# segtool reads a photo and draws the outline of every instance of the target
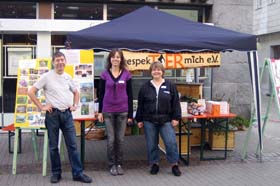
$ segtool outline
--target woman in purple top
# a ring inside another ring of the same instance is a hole
[[[126,124],[132,122],[133,108],[133,101],[132,90],[131,75],[127,69],[124,57],[122,51],[118,49],[113,49],[109,54],[107,61],[107,66],[105,71],[101,73],[100,80],[100,88],[99,86],[100,95],[98,120],[105,123],[107,131],[107,155],[110,174],[114,176],[125,174],[122,168],[123,158],[123,146]]]

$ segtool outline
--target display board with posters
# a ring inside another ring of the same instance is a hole
[[[45,112],[41,112],[37,106],[30,99],[27,94],[30,87],[39,79],[41,75],[49,71],[51,67],[51,59],[32,59],[28,60],[19,60],[18,73],[17,83],[16,96],[15,108],[14,123],[16,127],[34,128],[44,127]],[[43,90],[39,90],[36,95],[42,104],[46,103],[44,95]]]
[[[78,108],[73,114],[74,119],[83,118],[92,118],[94,115],[95,110],[94,103],[94,55],[93,50],[81,50],[61,49],[60,51],[65,54],[65,56],[67,60],[67,65],[64,71],[71,75],[74,80],[77,84],[80,94],[80,103]]]
[[[41,112],[28,96],[28,89],[39,79],[41,75],[47,72],[51,69],[51,58],[47,59],[40,59],[20,60],[19,63],[17,85],[16,93],[15,112],[14,121],[15,127],[28,128],[44,128],[45,116],[45,112]],[[80,93],[80,103],[78,108],[73,114],[74,119],[83,118],[92,118],[94,115],[94,79],[93,50],[60,50],[65,54],[67,62],[65,69],[65,72],[72,76],[75,82]],[[43,90],[39,90],[36,95],[42,104],[45,104],[45,98]]]

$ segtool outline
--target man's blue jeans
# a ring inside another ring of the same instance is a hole
[[[54,175],[61,174],[62,170],[61,169],[61,162],[58,148],[59,134],[59,128],[62,131],[65,141],[68,152],[68,155],[69,159],[72,169],[72,173],[73,177],[79,176],[82,172],[83,171],[82,166],[77,148],[76,141],[76,134],[71,111],[67,110],[64,112],[62,112],[54,109],[52,113],[47,112],[45,121],[46,127],[48,131],[49,147],[50,151],[50,155],[52,170],[52,174]]]
[[[109,167],[113,166],[114,165],[122,165],[123,161],[123,152],[124,140],[125,132],[127,121],[127,112],[123,112],[119,113],[103,113],[104,115],[104,119],[106,127],[107,133],[107,151],[108,163]]]
[[[160,163],[159,162],[160,159],[159,154],[159,149],[158,145],[159,141],[159,134],[160,134],[162,138],[166,148],[166,157],[169,163],[174,164],[172,163],[177,163],[179,159],[178,147],[177,146],[176,139],[175,130],[172,125],[171,122],[167,122],[163,124],[152,124],[154,123],[148,121],[144,121],[144,128],[146,141],[148,160],[150,164]]]

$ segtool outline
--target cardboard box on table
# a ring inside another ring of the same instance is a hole
[[[213,115],[228,114],[229,114],[229,104],[227,102],[223,101],[217,102],[219,101],[206,101],[206,112]]]

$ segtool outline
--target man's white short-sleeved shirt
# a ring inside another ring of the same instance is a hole
[[[68,74],[64,72],[64,73],[60,75],[58,74],[53,70],[50,71],[42,75],[41,77],[33,86],[39,90],[43,88],[46,99],[46,104],[51,104],[53,107],[61,110],[66,109],[73,105],[73,93],[77,88],[71,76]]]

